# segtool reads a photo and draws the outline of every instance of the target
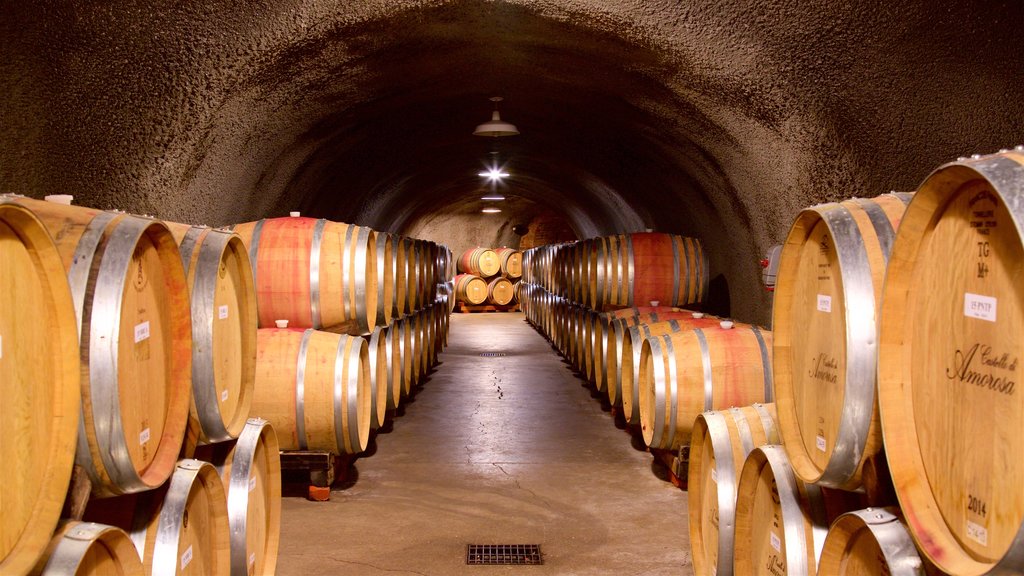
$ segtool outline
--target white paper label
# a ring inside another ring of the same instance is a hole
[[[775,551],[780,552],[781,550],[781,540],[773,531],[770,535],[770,543],[772,547]]]
[[[248,489],[249,493],[255,490],[257,484],[255,476],[249,478]]]
[[[192,546],[190,545],[181,556],[181,570],[184,570],[187,565],[191,562],[193,555]]]
[[[221,305],[218,309],[218,318],[222,320],[227,319],[229,314],[229,309],[228,305]]]
[[[717,483],[717,469],[713,468],[712,467],[711,474],[711,480],[716,483]]]
[[[818,435],[816,438],[816,447],[819,451],[826,452],[826,439],[822,436]]]
[[[134,329],[134,337],[135,343],[138,343],[149,338],[150,336],[150,325],[149,321],[145,321],[141,323],[136,325]]]
[[[832,306],[831,305],[831,296],[819,294],[817,297],[817,310],[823,312],[827,313],[831,313]]]
[[[965,293],[964,302],[964,316],[994,322],[996,321],[997,302],[996,298],[969,293]]]
[[[223,402],[228,400],[229,396],[229,392],[228,390],[224,390],[221,394],[221,401]]]
[[[150,428],[146,428],[141,431],[139,437],[140,445],[146,444],[150,439]]]
[[[987,546],[987,529],[984,527],[968,520],[966,523],[966,532],[967,537],[979,543],[984,546]]]
[[[250,566],[254,565],[256,561],[256,556],[255,552],[254,552],[250,554],[249,558],[249,562],[248,562]]]

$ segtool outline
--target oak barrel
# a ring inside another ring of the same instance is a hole
[[[733,574],[745,576],[803,576],[814,574],[828,528],[829,522],[824,493],[820,487],[800,481],[794,475],[784,449],[776,445],[766,445],[752,449],[741,468],[738,485],[735,518],[733,562]]]
[[[96,523],[67,520],[61,522],[48,546],[44,555],[29,574],[35,576],[143,576],[145,572],[138,552],[128,534],[120,528]]]
[[[275,329],[259,329],[256,378],[252,411],[270,421],[277,433],[280,447],[284,450],[324,450],[340,454],[355,454],[365,450],[370,432],[371,407],[368,346],[363,338],[306,329]]]
[[[192,324],[186,277],[177,245],[166,224],[150,218],[14,197],[12,201],[27,207],[44,223],[57,245],[67,273],[80,332],[82,422],[79,429],[76,462],[90,475],[94,496],[101,497],[152,489],[163,484],[173,471],[185,435],[191,398]]]
[[[481,277],[471,274],[460,274],[455,277],[455,295],[457,300],[465,302],[472,305],[480,305],[488,299],[489,285]]]
[[[645,339],[642,346],[639,376],[639,420],[645,442],[652,448],[675,449],[690,443],[691,429],[696,416],[705,411],[772,401],[770,352],[771,333],[748,324],[729,328],[717,326],[670,333]]]
[[[656,300],[663,305],[683,306],[703,301],[706,297],[709,271],[707,259],[699,240],[672,234],[647,232],[619,235],[604,256],[605,264],[597,264],[593,281],[600,283],[600,270],[617,269],[616,283],[600,305],[627,306],[642,306]],[[596,286],[591,290],[596,294]]]
[[[514,280],[520,279],[523,273],[522,260],[522,253],[518,250],[506,247],[502,247],[494,250],[499,260],[500,273],[505,277]]]
[[[234,230],[243,240],[248,248],[258,302],[259,322],[260,327],[272,327],[277,319],[287,319],[296,328],[304,327],[368,335],[376,324],[378,302],[376,241],[371,229],[355,225],[297,216],[267,219],[234,225]]]
[[[230,528],[230,552],[231,572],[233,576],[244,576],[252,574],[271,576],[275,573],[280,539],[281,485],[280,456],[276,433],[268,421],[258,418],[250,418],[236,441],[200,447],[197,454],[202,460],[210,462],[216,466],[226,491],[228,523]]]
[[[947,573],[969,576],[992,572],[1000,574],[1024,571],[1024,395],[1015,385],[1024,380],[1024,282],[1024,146],[1014,151],[962,160],[942,166],[925,179],[904,214],[890,256],[882,298],[879,359],[879,405],[886,452],[900,506],[916,543],[930,560]]]
[[[255,292],[251,267],[244,244],[234,232],[184,224],[166,223],[179,247],[189,286],[193,337],[192,392],[187,444],[219,442],[237,438],[248,418],[255,374],[256,334],[258,327]]]
[[[747,455],[755,448],[765,444],[777,444],[779,440],[774,404],[755,404],[750,406],[702,413],[694,423],[689,455],[688,485],[689,537],[694,570],[698,574],[715,574],[719,576],[732,576],[733,572],[733,559],[735,516],[739,474]]]
[[[367,339],[369,359],[368,363],[371,398],[371,429],[377,429],[384,425],[387,407],[388,395],[390,391],[388,353],[387,327],[377,326]]]
[[[465,251],[458,260],[458,270],[463,273],[473,274],[482,278],[489,278],[498,274],[501,269],[501,263],[497,254],[489,248],[478,247]]]
[[[514,294],[512,284],[508,279],[502,277],[498,277],[487,283],[487,302],[502,306],[510,304],[514,298]]]
[[[394,312],[394,304],[396,297],[396,273],[395,260],[396,256],[393,250],[392,236],[386,232],[372,231],[372,239],[376,246],[375,250],[377,261],[375,266],[377,277],[375,282],[377,293],[376,298],[377,302],[375,324],[381,326],[387,326],[391,322]]]
[[[0,447],[0,461],[12,464],[0,485],[0,573],[25,573],[47,546],[57,525],[72,470],[80,415],[80,363],[75,311],[61,258],[48,232],[30,210],[0,195],[0,399],[0,421],[2,428]]]
[[[935,573],[920,557],[898,509],[869,508],[843,514],[831,524],[823,546],[817,572],[821,576],[922,576]]]
[[[862,464],[881,449],[882,441],[876,408],[877,334],[876,319],[886,264],[899,222],[911,194],[888,194],[872,199],[856,199],[819,205],[800,211],[782,248],[775,292],[773,320],[776,385],[780,430],[794,470],[800,479],[832,487],[851,490],[860,487]]]
[[[610,402],[622,405],[624,415],[628,422],[638,423],[640,418],[639,389],[638,384],[639,380],[641,349],[645,338],[700,328],[714,328],[719,326],[720,318],[700,313],[680,310],[676,312],[666,312],[639,316],[640,321],[633,323],[631,319],[619,319],[613,330],[613,337],[610,342],[612,349],[606,360],[611,365],[607,368],[615,371],[610,375],[608,394]]]

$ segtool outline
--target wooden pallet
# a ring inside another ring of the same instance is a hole
[[[688,446],[683,450],[678,451],[658,449],[648,449],[654,458],[655,462],[663,466],[667,476],[667,480],[677,487],[683,490],[687,490],[688,482],[688,467],[689,453]]]
[[[281,472],[290,471],[308,471],[309,477],[309,484],[307,492],[308,499],[314,501],[329,501],[331,486],[337,481],[345,481],[354,456],[345,454],[341,455],[325,451],[289,451],[280,451]]]
[[[490,312],[519,312],[519,303],[505,305],[484,304],[478,305],[472,305],[458,300],[454,312],[461,313]]]

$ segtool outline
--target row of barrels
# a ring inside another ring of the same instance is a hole
[[[732,475],[714,467],[696,465],[696,458],[725,458],[726,450],[709,456],[707,447],[689,445],[691,498],[697,487],[722,486],[724,477],[756,487],[713,507],[690,501],[694,555],[710,558],[699,573],[842,574],[890,573],[1015,574],[1024,571],[1024,435],[1024,401],[1015,388],[1021,377],[1022,298],[1018,295],[1023,263],[1024,146],[991,155],[965,158],[941,167],[928,176],[914,194],[898,193],[813,206],[799,213],[782,248],[773,314],[771,394],[759,401],[775,401],[777,431],[761,440],[743,440],[733,444]],[[539,285],[528,286],[527,316],[600,380],[598,333],[609,330],[599,322],[586,322],[594,314]],[[664,336],[644,339],[639,379],[669,381],[673,370],[679,373],[680,354],[667,354]],[[766,409],[728,417],[736,428],[763,422]],[[655,387],[649,402],[662,403],[674,390]],[[892,544],[871,545],[884,527]],[[641,417],[645,440],[660,437]],[[738,398],[716,408],[754,405]],[[836,534],[835,547],[825,546],[829,525]],[[866,504],[885,508],[842,515]],[[662,421],[678,418],[690,416],[667,410]],[[722,512],[726,506],[736,511],[733,520]],[[881,487],[891,481],[892,499]],[[735,557],[725,555],[730,538]],[[892,556],[893,545],[905,552]]]
[[[436,360],[447,329],[448,304],[432,292],[428,304],[361,338],[337,334],[313,335],[314,330],[297,330],[298,352],[257,330],[257,298],[247,247],[235,232],[161,222],[152,218],[8,196],[0,196],[0,250],[3,305],[0,309],[0,369],[3,373],[3,412],[4,460],[15,464],[18,473],[3,485],[3,536],[0,540],[0,573],[25,573],[35,565],[53,533],[68,486],[72,460],[88,475],[94,499],[161,490],[179,467],[181,455],[192,456],[204,446],[236,443],[251,413],[269,417],[285,398],[304,416],[274,417],[281,448],[326,443],[339,452],[364,450],[370,426],[382,422],[383,407],[401,400],[395,389],[413,386]],[[305,384],[297,363],[304,355],[309,365],[333,357],[338,371],[329,388],[343,395],[315,397],[317,374],[308,374],[308,398],[295,397]],[[330,353],[308,343],[334,337],[336,346]],[[261,573],[272,573],[276,558],[260,559]]]
[[[277,320],[288,320],[292,325],[355,335],[370,335],[376,325],[388,326],[392,320],[433,304],[439,286],[450,281],[454,275],[452,253],[447,247],[431,242],[373,230],[367,227],[302,216],[294,211],[289,217],[265,219],[232,226],[248,249],[259,307],[259,327],[264,328],[274,327]]]
[[[542,246],[525,251],[523,255],[524,281],[539,286],[552,293],[589,308],[600,310],[645,306],[652,302],[667,306],[687,306],[705,301],[708,292],[709,278],[708,260],[699,239],[666,233],[642,232],[607,236],[569,243]]]
[[[476,275],[464,273],[456,276],[454,280],[454,287],[455,297],[457,301],[472,305],[478,305],[487,303],[502,306],[508,305],[515,302],[518,282],[514,283],[507,278],[499,276],[488,281]]]
[[[496,248],[489,248],[477,247],[465,251],[459,258],[457,262],[457,269],[460,274],[470,274],[486,280],[499,276],[513,282],[518,281],[523,275],[523,254],[518,250],[506,247]]]

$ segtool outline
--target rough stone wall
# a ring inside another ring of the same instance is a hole
[[[1024,4],[1013,0],[866,2],[803,1],[437,0],[309,0],[170,2],[57,0],[45,4],[11,3],[0,22],[0,190],[40,196],[50,193],[73,193],[81,203],[217,225],[293,211],[442,239],[459,246],[485,221],[472,215],[479,170],[495,153],[514,175],[506,192],[562,213],[582,237],[650,228],[699,236],[707,245],[716,281],[715,310],[749,322],[768,322],[771,302],[760,287],[757,260],[770,245],[781,242],[796,212],[812,203],[912,189],[935,167],[958,156],[1012,146],[1023,141],[1024,51],[1020,49]],[[523,135],[497,140],[469,136],[473,126],[487,119],[492,95],[503,95],[502,117],[518,125]],[[449,211],[454,202],[469,211],[456,219]],[[511,212],[509,222],[530,216]]]

